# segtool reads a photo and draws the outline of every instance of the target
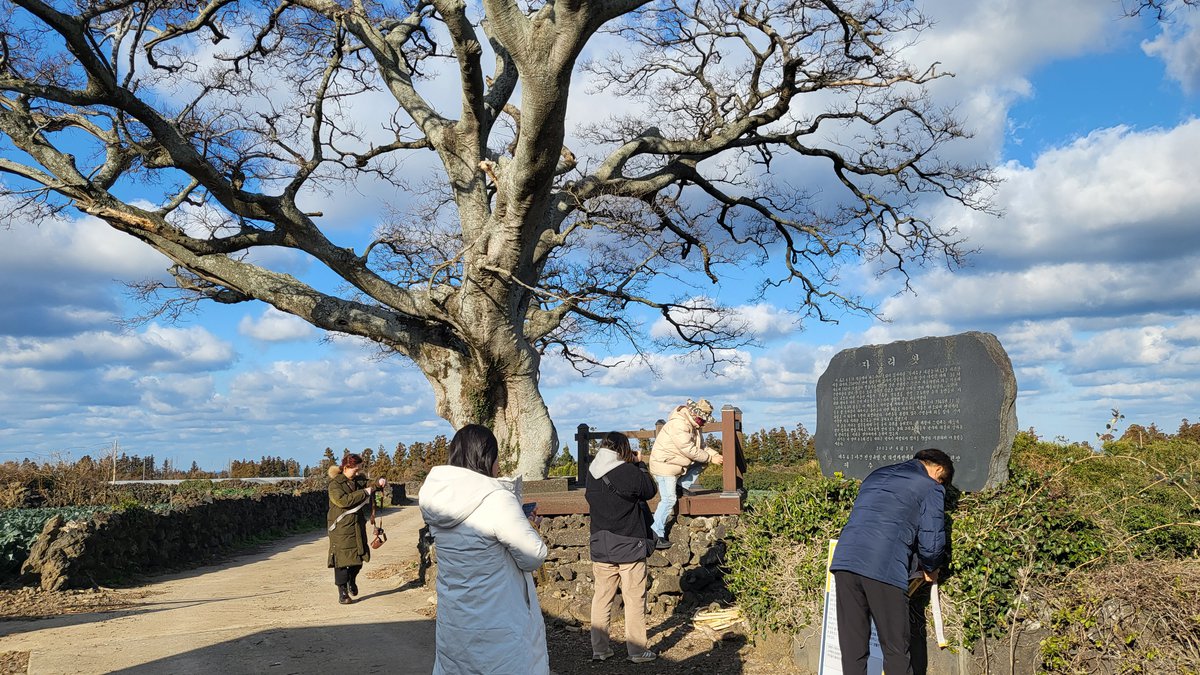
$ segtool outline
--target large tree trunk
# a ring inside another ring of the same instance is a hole
[[[557,449],[558,439],[556,430],[538,387],[538,357],[536,353],[522,355],[516,361],[519,367],[490,363],[481,363],[479,359],[444,350],[427,350],[415,360],[434,388],[437,413],[457,429],[469,423],[483,424],[493,430],[499,443],[501,471],[504,475],[519,475],[529,480],[544,478],[550,461]]]

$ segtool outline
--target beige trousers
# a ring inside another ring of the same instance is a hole
[[[610,649],[609,627],[618,584],[623,597],[627,653],[632,656],[648,650],[645,619],[645,603],[647,568],[644,560],[639,562],[617,564],[592,562],[595,587],[591,609],[591,640],[593,653],[604,653]]]

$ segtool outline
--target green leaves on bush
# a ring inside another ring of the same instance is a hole
[[[998,635],[1007,630],[1021,603],[1023,590],[1055,580],[1068,570],[1099,559],[1106,551],[1106,537],[1094,522],[1075,510],[1065,493],[1050,492],[1041,478],[1014,467],[1008,484],[1001,489],[966,495],[947,508],[951,532],[951,561],[941,585],[943,595],[951,609],[954,631],[960,645],[971,645],[983,635]]]
[[[1037,441],[1035,436],[1032,441],[1014,448],[1013,463],[1038,473],[1047,483],[1048,490],[1070,493],[1074,507],[1113,535],[1114,552],[1134,558],[1157,557],[1194,557],[1200,554],[1200,442],[1177,438],[1141,444],[1125,440],[1106,443],[1101,453],[1084,446],[1073,445],[1065,446]]]
[[[749,491],[780,490],[802,478],[818,478],[822,474],[815,460],[796,466],[750,465],[743,478],[743,487]],[[703,489],[722,489],[722,466],[710,465],[701,475],[698,482]]]
[[[210,479],[189,479],[181,481],[176,487],[176,492],[189,493],[212,493],[214,486],[214,482]]]
[[[858,482],[837,477],[812,479],[795,478],[783,489],[754,503],[743,515],[739,525],[730,538],[727,560],[726,583],[755,628],[782,631],[799,628],[811,621],[824,589],[825,553],[829,539],[837,536],[847,519],[858,489]]]
[[[1091,572],[1145,558],[1196,558],[1200,546],[1200,443],[1173,439],[1137,446],[1124,441],[1106,444],[1103,454],[1085,446],[1044,443],[1027,431],[1018,435],[1010,467],[1011,480],[999,489],[978,493],[948,495],[947,510],[952,557],[941,584],[949,638],[960,647],[970,648],[980,637],[1004,634],[1017,622],[1033,614],[1029,591],[1055,588],[1065,576]],[[793,477],[784,487],[752,503],[731,536],[726,581],[756,630],[793,631],[819,617],[828,539],[837,537],[848,516],[859,482],[841,479]]]

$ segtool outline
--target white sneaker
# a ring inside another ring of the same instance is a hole
[[[656,660],[658,656],[655,652],[647,650],[640,654],[629,656],[628,661],[635,663],[644,663]]]

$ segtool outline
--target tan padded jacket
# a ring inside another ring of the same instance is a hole
[[[686,406],[679,406],[673,411],[655,439],[652,447],[649,468],[651,474],[661,476],[682,476],[692,463],[709,463],[717,453],[706,449],[703,444],[703,435],[693,416]]]

